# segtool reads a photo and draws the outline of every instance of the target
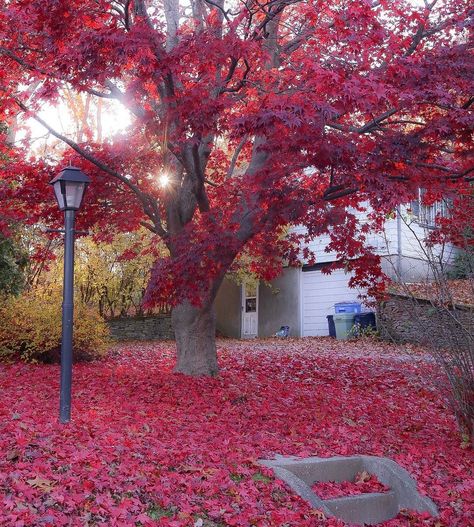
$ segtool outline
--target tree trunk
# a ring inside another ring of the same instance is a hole
[[[200,307],[193,306],[188,301],[173,308],[172,315],[172,323],[176,338],[177,352],[177,363],[173,371],[193,376],[216,376],[218,372],[216,344],[215,339],[215,329],[216,319],[213,304]]]

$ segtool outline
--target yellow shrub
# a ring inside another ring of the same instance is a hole
[[[42,361],[49,362],[59,360],[61,340],[61,306],[62,298],[59,290],[44,290],[40,289],[19,296],[0,299],[0,357],[19,357],[27,361]],[[82,305],[75,305],[73,342],[75,360],[86,360],[103,356],[106,352],[109,342],[109,331],[104,321],[97,313]]]

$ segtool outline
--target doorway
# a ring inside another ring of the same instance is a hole
[[[242,284],[242,317],[241,338],[254,338],[258,336],[258,283]]]

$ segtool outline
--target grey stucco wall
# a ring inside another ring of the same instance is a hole
[[[261,283],[259,288],[258,327],[258,337],[272,336],[284,325],[290,326],[290,336],[300,336],[299,275],[302,271],[298,268],[286,268],[280,277],[273,281],[271,288]]]
[[[399,258],[398,255],[382,256],[382,271],[394,281],[400,281],[399,272],[401,276],[401,280],[405,282],[418,282],[432,279],[433,275],[431,265],[426,260],[405,256],[401,256],[401,266],[398,262]],[[449,270],[451,267],[449,263],[445,263],[445,269]]]
[[[216,326],[218,333],[228,337],[240,338],[241,334],[241,287],[234,282],[225,278],[219,290],[215,301],[216,319]]]

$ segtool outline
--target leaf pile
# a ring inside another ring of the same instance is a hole
[[[462,448],[452,413],[442,401],[434,383],[442,379],[435,365],[421,352],[405,353],[405,348],[360,341],[347,343],[324,339],[249,342],[221,341],[218,349],[222,375],[217,379],[190,379],[171,372],[174,350],[168,343],[118,345],[105,361],[74,366],[73,422],[65,427],[57,423],[59,370],[56,365],[9,364],[0,366],[0,526],[162,526],[179,527],[199,525],[205,527],[248,526],[343,526],[340,520],[326,519],[275,478],[272,472],[258,465],[256,460],[276,455],[319,456],[363,454],[387,456],[405,467],[417,481],[419,490],[434,499],[441,511],[438,519],[406,511],[384,526],[463,527],[474,524],[473,507],[472,452]]]
[[[412,283],[399,285],[395,283],[391,284],[389,291],[398,294],[406,296],[412,296],[417,299],[424,300],[429,300],[435,304],[444,303],[467,306],[474,306],[474,292],[471,279],[459,279],[455,280],[445,280],[441,284],[435,281],[431,282]]]
[[[322,499],[330,499],[339,497],[369,493],[380,493],[387,492],[390,488],[380,482],[374,474],[370,474],[365,471],[363,471],[355,475],[354,481],[330,482],[318,482],[312,485],[312,490]]]

